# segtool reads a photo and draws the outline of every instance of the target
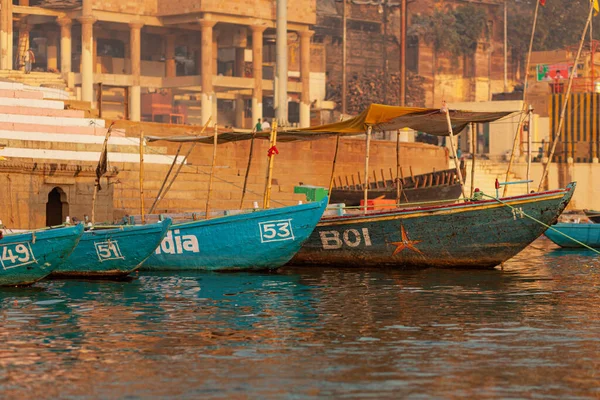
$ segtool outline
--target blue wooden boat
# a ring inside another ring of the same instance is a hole
[[[400,209],[380,212],[376,211],[365,214],[324,217],[291,263],[298,265],[311,265],[357,267],[390,267],[413,268],[442,267],[471,268],[492,268],[511,258],[544,233],[546,227],[524,216],[529,215],[548,225],[555,223],[573,195],[575,184],[571,183],[564,189],[504,198],[500,200],[475,201],[445,206]]]
[[[206,220],[191,221],[172,225],[159,247],[143,264],[140,270],[148,271],[157,270],[256,270],[275,269],[287,263],[300,248],[302,244],[311,234],[327,206],[327,197],[323,201],[273,209],[264,209]]]
[[[74,226],[60,227],[22,233],[5,235],[0,241],[0,285],[6,286],[29,285],[47,276],[61,263],[69,256],[81,238],[84,229],[82,224]]]
[[[126,276],[137,269],[152,253],[162,241],[171,225],[171,219],[166,219],[157,223],[145,225],[123,225],[118,227],[104,228],[97,226],[84,232],[79,243],[68,259],[52,272],[51,277],[117,278]]]
[[[591,247],[600,248],[600,224],[593,223],[589,224],[569,223],[557,223],[551,227]],[[549,228],[545,233],[545,234],[552,242],[564,248],[584,248],[580,244],[557,232]]]

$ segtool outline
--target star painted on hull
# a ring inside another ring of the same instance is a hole
[[[411,241],[409,238],[403,225],[399,228],[401,229],[401,242],[392,242],[391,244],[397,246],[392,255],[394,256],[401,252],[405,249],[411,250],[419,254],[423,254],[419,249],[414,246],[417,244],[422,242],[420,241]]]

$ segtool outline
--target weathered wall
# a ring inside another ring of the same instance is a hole
[[[98,10],[139,15],[148,15],[153,16],[157,14],[158,10],[158,0],[93,0],[93,9]]]
[[[83,219],[84,215],[91,216],[91,208],[94,186],[94,167],[88,165],[86,170],[82,174],[82,165],[74,162],[66,162],[34,163],[30,160],[9,160],[0,162],[0,184],[5,189],[0,191],[0,202],[3,206],[0,218],[6,227],[23,229],[44,227],[46,223],[46,205],[49,193],[56,187],[60,188],[66,195],[69,215]],[[103,189],[97,194],[96,219],[102,221],[112,220],[113,210],[113,185],[103,184]]]
[[[230,1],[214,0],[180,0],[175,2],[167,0],[158,0],[158,15],[161,16],[185,14],[199,12],[220,13],[224,14],[242,16],[268,20],[274,20],[276,12],[275,6],[275,2],[271,0],[234,0]],[[316,0],[295,0],[293,1],[288,1],[288,21],[309,24],[315,24]]]

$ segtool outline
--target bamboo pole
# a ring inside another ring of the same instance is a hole
[[[366,138],[366,144],[365,167],[365,174],[364,197],[364,213],[367,214],[368,200],[369,178],[369,165],[370,147],[372,131],[372,126],[369,126],[367,131]]]
[[[95,222],[95,212],[97,195],[101,177],[97,177],[95,182],[92,203],[91,222],[93,226]],[[113,122],[109,127],[105,136],[101,152],[99,163],[102,158],[102,156],[107,149],[108,141],[112,131],[114,124]]]
[[[401,189],[400,178],[400,130],[397,131],[396,150],[396,159],[397,163],[396,176],[396,204],[400,204]],[[404,87],[404,81],[400,84]],[[404,15],[402,15],[401,18],[404,18]],[[404,43],[402,43],[402,46],[404,46]],[[403,102],[403,99],[401,99],[401,102]]]
[[[328,202],[331,198],[331,194],[334,182],[334,176],[336,168],[338,154],[340,142],[340,135],[338,134],[336,138],[336,143],[333,162],[332,166],[331,179],[330,177],[329,192],[328,190],[329,197]]]
[[[530,193],[530,173],[532,157],[532,138],[533,116],[533,107],[530,103],[528,112],[529,116],[528,127],[528,133],[527,137],[528,141],[528,151],[526,176],[527,184],[527,193]]]
[[[447,107],[445,101],[442,110],[445,111],[449,132],[450,145],[452,153],[454,160],[455,166],[461,187],[461,191],[462,193],[463,199],[466,198],[463,179],[458,160],[456,151],[454,145],[454,140],[453,142],[454,137],[452,125],[450,115],[449,109]]]
[[[177,160],[183,145],[184,144],[180,144],[177,150],[176,154],[170,167],[165,177],[154,201],[148,213],[152,214],[161,197],[161,195],[171,173]]]
[[[531,56],[533,45],[537,22],[537,20],[540,3],[539,1],[535,1],[536,5],[534,13],[532,28],[527,59],[525,73],[524,85],[523,94],[523,107],[525,107],[525,102],[527,97],[528,83],[529,71],[531,60]],[[524,116],[522,114],[519,118],[519,123],[513,140],[513,144],[512,148],[511,155],[505,178],[505,182],[509,181],[509,176],[511,171],[514,160],[514,155],[516,151],[518,141],[520,137],[521,128],[524,120]],[[508,185],[505,185],[503,192],[503,196],[506,196],[508,188]]]
[[[140,193],[140,206],[141,224],[145,224],[144,200],[144,133],[142,129],[140,129],[140,144],[139,148],[140,154],[140,167],[139,171]]]
[[[547,164],[544,167],[543,173],[540,180],[538,191],[542,190],[543,183],[546,178],[553,157],[561,134],[569,98],[571,92],[574,75],[575,70],[573,70],[569,77],[567,89],[561,111],[558,128],[554,136],[551,150],[549,155]],[[584,30],[580,42],[577,54],[574,61],[574,69],[577,67],[582,50],[588,28],[594,12],[594,3],[593,0],[590,4],[590,9]]]
[[[242,209],[245,196],[247,190],[247,186],[252,160],[254,148],[254,144],[256,135],[256,131],[254,128],[252,132],[252,137],[250,145],[249,153],[248,162],[245,174],[244,182],[243,187],[242,194],[240,202],[240,207],[238,208]]]
[[[179,165],[177,170],[174,175],[169,184],[162,195],[161,199],[158,199],[155,206],[158,206],[159,202],[165,197],[174,183],[183,166],[186,162],[188,158],[196,145],[195,141],[190,147]],[[207,128],[210,122],[212,117],[209,118],[198,135],[199,136],[203,134]]]
[[[341,92],[342,100],[342,116],[346,114],[347,110],[347,45],[347,0],[342,0],[342,94]]]
[[[263,208],[268,209],[270,205],[271,190],[272,184],[272,174],[274,163],[274,154],[271,154],[271,149],[276,148],[277,130],[277,121],[274,120],[271,130],[270,141],[270,146],[267,174],[264,196],[263,201]]]
[[[475,166],[476,160],[477,142],[477,134],[475,130],[475,125],[476,124],[472,123],[470,124],[471,130],[471,137],[472,155],[471,178],[471,185],[470,192],[471,198],[473,197],[475,180]]]
[[[215,166],[216,162],[217,155],[218,135],[218,128],[216,122],[214,126],[213,150],[213,157],[210,176],[209,179],[208,193],[207,196],[205,212],[205,219],[209,219],[209,212],[210,198],[211,196],[213,183]]]

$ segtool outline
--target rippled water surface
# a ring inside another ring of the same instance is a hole
[[[600,260],[590,252],[560,251],[543,238],[505,265],[505,270],[479,271],[435,270],[416,271],[292,268],[269,274],[215,274],[209,273],[141,274],[129,282],[44,281],[30,288],[0,289],[0,398],[247,398],[317,398],[321,397],[386,398],[399,397],[422,398],[460,397],[481,398],[600,398]]]

